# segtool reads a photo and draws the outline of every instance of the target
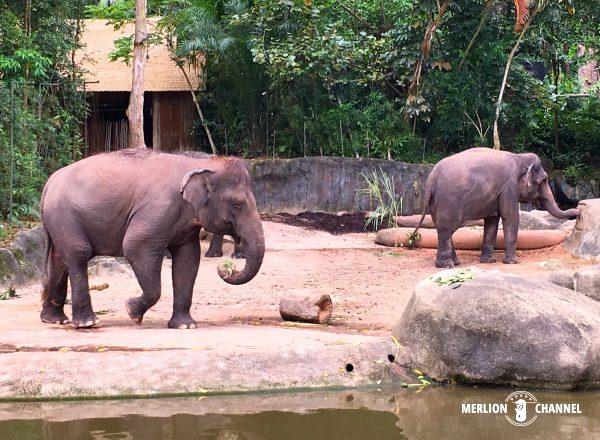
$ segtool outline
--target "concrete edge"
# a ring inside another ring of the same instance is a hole
[[[395,345],[387,338],[373,338],[375,340],[354,345],[326,345],[312,349],[294,349],[285,351],[251,350],[238,354],[188,350],[175,350],[152,352],[20,352],[0,354],[0,401],[153,397],[230,394],[292,390],[336,389],[397,384],[408,380],[397,362],[390,362],[388,356],[397,352]]]

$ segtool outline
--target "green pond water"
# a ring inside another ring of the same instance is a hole
[[[600,439],[600,392],[556,393],[531,391],[539,403],[577,403],[581,413],[567,415],[541,414],[527,427],[512,426],[502,414],[462,414],[463,404],[475,403],[488,404],[503,403],[512,390],[451,387],[417,389],[321,392],[152,399],[64,402],[0,403],[0,440],[89,440],[160,440],[190,440],[195,439],[236,440],[324,439],[328,440],[379,439]]]

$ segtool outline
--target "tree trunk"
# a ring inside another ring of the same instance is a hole
[[[178,63],[179,68],[184,76],[189,88],[194,103],[198,114],[200,118],[202,125],[205,131],[210,144],[212,153],[216,156],[218,154],[210,129],[205,119],[202,111],[198,101],[196,95],[195,91],[188,74],[182,64]]]
[[[406,101],[408,109],[417,96],[423,67],[423,64],[429,59],[431,48],[431,42],[437,29],[438,29],[451,3],[451,0],[446,0],[441,4],[438,3],[438,13],[429,23],[425,31],[421,46],[420,55],[416,62],[413,77],[411,83],[408,88],[408,92]],[[408,114],[405,115],[408,121]]]
[[[280,312],[281,316],[284,320],[302,322],[324,324],[330,320],[333,309],[332,301],[329,295],[323,295],[316,293],[315,294],[297,295],[291,295],[280,298]]]
[[[483,29],[486,21],[491,12],[493,6],[496,0],[487,0],[482,13],[479,24],[466,49],[457,68],[457,71],[460,72],[465,61],[471,50],[474,46],[477,39],[479,35]]]
[[[505,90],[512,61],[520,45],[525,34],[529,28],[538,10],[536,8],[522,29],[515,44],[512,49],[509,55],[505,68],[503,79],[496,104],[495,105],[495,118],[493,128],[493,132],[494,150],[501,150],[501,144],[499,134],[499,128],[498,123],[500,115],[504,92]]]
[[[135,148],[145,147],[143,120],[144,88],[144,71],[147,48],[147,0],[135,0],[135,31],[133,56],[132,91],[131,89],[129,104],[126,112],[129,122],[129,148]]]

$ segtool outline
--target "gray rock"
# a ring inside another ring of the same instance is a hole
[[[572,206],[576,205],[579,201],[583,200],[596,198],[600,196],[600,189],[598,184],[594,179],[586,180],[580,180],[574,184],[569,183],[561,173],[554,173],[552,180],[554,190],[556,194],[557,201],[563,204],[569,204]]]
[[[571,273],[564,271],[554,271],[543,275],[541,278],[542,279],[551,283],[571,290],[575,290],[573,275]]]
[[[542,213],[548,214],[547,212],[534,210],[535,211],[520,211],[520,218],[519,229],[524,230],[540,230],[557,229],[553,225]]]
[[[594,259],[600,256],[600,199],[581,200],[579,207],[581,210],[581,215],[576,221],[575,227],[572,234],[567,237],[563,243],[563,247],[571,252],[574,256],[589,259]]]
[[[471,269],[476,279],[464,282],[457,288],[439,285],[429,278],[419,283],[398,325],[394,328],[393,333],[410,354],[410,364],[439,380],[450,379],[463,383],[505,385],[559,389],[574,389],[600,386],[600,304],[586,296],[541,280],[527,279],[499,272]],[[440,274],[455,274],[458,270],[452,269]]]
[[[528,211],[520,211],[520,229],[531,230],[551,230],[560,229],[562,225],[568,221],[568,220],[556,218],[546,211],[542,210],[535,210]]]
[[[120,273],[132,272],[131,267],[125,258],[121,257],[98,256],[89,261],[88,266],[88,275],[101,276],[110,275]]]
[[[558,228],[560,230],[573,231],[575,227],[576,223],[576,220],[574,219],[572,220],[568,220],[561,224]]]
[[[19,232],[9,248],[0,248],[0,287],[4,288],[9,285],[16,286],[22,285],[35,279],[40,278],[43,273],[45,259],[46,235],[42,227],[37,227],[29,230]]]
[[[583,269],[576,272],[573,277],[575,290],[597,301],[600,301],[600,266],[596,266]]]

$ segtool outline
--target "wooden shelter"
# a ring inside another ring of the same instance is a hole
[[[128,122],[126,114],[132,83],[132,66],[120,61],[110,61],[109,53],[114,50],[115,40],[133,35],[134,31],[133,24],[128,24],[118,31],[104,20],[85,20],[82,37],[83,49],[77,53],[77,62],[85,77],[85,88],[90,106],[90,113],[85,122],[83,133],[86,143],[86,154],[90,155],[100,152],[126,148],[128,143]],[[145,73],[144,114],[144,132],[147,146],[164,151],[175,151],[191,149],[193,145],[193,126],[197,115],[188,83],[184,75],[171,58],[168,48],[163,44],[157,45],[153,44],[149,47]],[[191,68],[186,69],[194,91],[200,87],[198,72]],[[148,25],[150,32],[155,26],[157,18],[150,18]]]

